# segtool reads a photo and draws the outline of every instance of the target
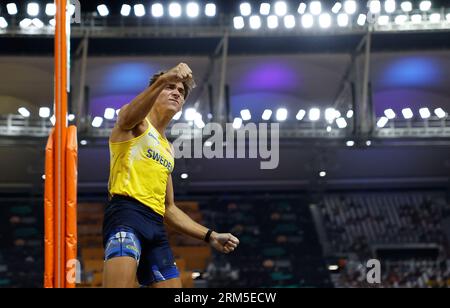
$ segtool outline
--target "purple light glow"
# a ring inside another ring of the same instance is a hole
[[[245,72],[240,79],[237,87],[239,91],[244,91],[248,92],[257,90],[288,91],[298,91],[298,88],[302,86],[303,82],[298,73],[298,72],[288,65],[283,63],[268,63],[256,66]]]

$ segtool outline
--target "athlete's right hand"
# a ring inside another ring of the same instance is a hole
[[[192,71],[188,65],[184,63],[180,63],[175,67],[166,72],[162,77],[167,81],[165,82],[185,82],[193,88],[195,84],[194,85],[193,75]]]

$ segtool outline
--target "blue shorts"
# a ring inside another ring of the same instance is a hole
[[[105,250],[105,261],[113,258],[126,256],[135,258],[138,262],[137,277],[139,284],[143,286],[148,286],[154,283],[170,279],[180,277],[179,272],[176,266],[174,257],[170,247],[164,225],[163,217],[136,200],[128,197],[118,196],[114,196],[106,206],[103,225],[103,242]]]

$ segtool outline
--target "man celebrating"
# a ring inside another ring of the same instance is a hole
[[[110,200],[105,210],[103,230],[105,253],[104,278],[104,287],[135,287],[136,277],[141,286],[164,287],[181,287],[181,282],[164,226],[164,222],[179,232],[197,239],[205,241],[220,252],[230,253],[238,246],[239,240],[230,233],[217,233],[195,222],[175,205],[171,173],[174,168],[174,150],[165,135],[165,131],[174,115],[181,110],[188,95],[194,85],[193,74],[188,65],[181,63],[170,70],[153,76],[147,89],[140,94],[130,103],[122,107],[118,119],[109,139],[110,153],[110,171],[109,188]]]

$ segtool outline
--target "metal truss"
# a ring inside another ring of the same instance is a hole
[[[230,38],[249,37],[281,37],[285,36],[360,35],[366,33],[368,27],[373,27],[373,33],[393,33],[440,32],[450,32],[450,21],[446,19],[443,11],[436,11],[442,13],[443,19],[438,22],[432,22],[425,20],[419,23],[407,22],[399,25],[392,20],[383,25],[375,24],[367,24],[363,27],[353,23],[345,27],[332,26],[326,29],[315,27],[306,29],[300,26],[289,29],[281,26],[273,30],[265,27],[255,30],[248,27],[241,29],[235,29],[232,24],[233,16],[221,16],[215,23],[201,24],[162,24],[145,22],[127,23],[121,18],[113,17],[103,18],[87,15],[83,17],[80,24],[74,24],[71,28],[71,38],[83,38],[87,36],[94,38],[221,38],[227,33]],[[54,36],[54,27],[48,24],[40,28],[33,27],[22,28],[14,23],[4,29],[0,29],[0,37],[34,36],[49,37]]]
[[[450,118],[441,119],[435,118],[413,122],[405,120],[393,122],[386,127],[375,129],[373,133],[367,137],[382,139],[407,138],[450,138]],[[327,139],[351,139],[354,137],[352,133],[354,128],[351,122],[346,128],[341,129],[336,127],[335,124],[331,125],[325,122],[313,122],[303,121],[294,123],[290,122],[280,123],[280,129],[279,131],[281,139],[308,139],[312,138]],[[40,138],[48,136],[53,126],[49,119],[37,118],[25,118],[19,115],[9,115],[5,116],[0,116],[0,136],[9,137],[19,137]],[[105,120],[101,127],[97,128],[90,126],[84,128],[80,127],[79,131],[83,138],[92,138],[97,139],[108,138],[115,122],[110,120]],[[202,130],[191,125],[185,135],[191,138],[195,138],[202,135]],[[179,136],[171,134],[171,125],[167,130],[168,138],[173,139]],[[82,123],[90,123],[90,119],[87,120]]]

